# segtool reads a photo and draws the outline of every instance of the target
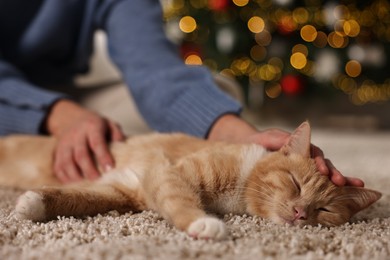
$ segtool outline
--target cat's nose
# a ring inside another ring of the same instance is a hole
[[[307,214],[306,210],[302,207],[300,207],[296,206],[295,208],[294,206],[295,214],[295,220],[299,219],[302,220],[306,220],[307,218]]]

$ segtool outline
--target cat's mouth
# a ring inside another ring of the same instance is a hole
[[[279,218],[277,222],[277,223],[282,224],[287,224],[293,226],[301,226],[305,224],[303,220],[293,218],[292,216],[291,218],[279,216]]]
[[[289,219],[281,217],[281,221],[282,220],[284,224],[294,225],[295,221],[293,219]]]

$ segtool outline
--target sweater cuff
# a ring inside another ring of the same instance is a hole
[[[51,106],[60,99],[64,98],[68,98],[66,95],[59,93],[38,88],[19,78],[8,78],[1,80],[0,85],[2,92],[0,99],[0,117],[1,123],[0,130],[0,134],[3,135],[15,133],[32,134],[42,134],[42,125]]]
[[[0,110],[1,110],[7,113],[0,113],[0,120],[2,124],[0,128],[0,135],[17,134],[39,134],[41,129],[40,128],[43,121],[46,115],[42,111],[27,109],[29,108],[17,107],[13,107],[0,103]]]
[[[211,81],[202,83],[210,83],[190,88],[180,94],[176,99],[170,110],[170,114],[168,115],[169,123],[173,125],[174,128],[189,134],[204,138],[206,138],[210,129],[217,119],[226,114],[232,114],[239,115],[242,109],[240,104],[235,100],[222,91]]]

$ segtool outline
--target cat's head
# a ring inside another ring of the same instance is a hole
[[[363,188],[350,186],[338,187],[331,182],[328,177],[320,174],[316,168],[314,160],[310,158],[310,125],[306,122],[295,130],[290,139],[288,144],[278,151],[271,153],[255,166],[248,180],[246,195],[249,213],[273,220],[278,223],[289,223],[295,225],[312,225],[321,224],[327,226],[340,225],[349,221],[353,215],[378,200],[382,196],[379,192]]]

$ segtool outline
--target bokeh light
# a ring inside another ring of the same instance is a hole
[[[312,42],[316,39],[317,35],[317,31],[315,27],[311,25],[306,25],[301,28],[300,34],[303,40],[307,42]]]
[[[268,64],[272,65],[279,68],[280,71],[282,71],[284,67],[284,65],[283,60],[277,57],[273,57],[269,59]]]
[[[357,83],[353,78],[349,78],[349,77],[344,76],[339,79],[339,84],[336,86],[338,87],[344,92],[348,94],[352,94],[357,88]]]
[[[238,6],[241,7],[242,7],[248,4],[249,0],[233,0],[233,3]]]
[[[301,44],[296,44],[292,49],[292,53],[296,53],[299,52],[305,55],[306,56],[308,56],[308,49],[305,45]]]
[[[272,37],[270,33],[266,30],[264,30],[261,32],[256,34],[255,36],[255,40],[257,43],[258,44],[262,46],[267,46],[271,43],[272,39]]]
[[[359,35],[360,31],[360,27],[359,23],[355,20],[347,20],[349,21],[345,21],[343,25],[343,29],[345,34],[350,37],[355,37]]]
[[[199,56],[195,54],[192,54],[188,56],[185,59],[185,64],[190,65],[202,65],[202,60]]]
[[[280,73],[281,72],[279,68],[270,64],[264,64],[258,68],[258,74],[261,79],[265,81],[269,81],[276,80]]]
[[[280,96],[282,92],[282,88],[280,84],[275,82],[271,82],[265,86],[265,92],[267,96],[273,99],[278,97]]]
[[[308,10],[302,7],[298,7],[300,8],[297,8],[293,11],[292,16],[295,22],[299,24],[306,24],[309,19],[309,14]]]
[[[180,30],[184,32],[185,33],[190,33],[194,31],[197,27],[197,25],[196,21],[193,17],[189,16],[185,16],[181,18],[179,22],[179,26]]]
[[[305,67],[307,63],[307,59],[305,55],[306,54],[304,54],[300,52],[296,52],[291,55],[290,62],[292,66],[296,69],[301,69]]]
[[[348,38],[341,35],[335,32],[331,32],[328,36],[328,42],[331,47],[336,48],[343,48],[347,46],[349,41],[348,42]]]
[[[358,61],[354,60],[348,61],[345,67],[345,70],[347,74],[351,77],[358,77],[361,73],[361,69],[362,71],[361,65]]]
[[[247,24],[250,31],[254,33],[259,33],[263,31],[265,26],[264,20],[260,17],[258,16],[254,16],[250,18]]]
[[[386,0],[334,2],[314,0],[295,2],[288,0],[169,0],[163,1],[164,9],[164,17],[170,37],[175,43],[190,43],[197,51],[182,51],[185,63],[191,65],[204,65],[217,72],[236,78],[240,83],[247,84],[249,79],[250,84],[262,85],[265,97],[276,98],[291,88],[281,83],[285,76],[292,73],[305,84],[312,84],[310,95],[318,91],[333,91],[329,88],[325,90],[325,86],[330,85],[349,97],[352,103],[359,105],[386,100],[390,100],[390,76],[385,72],[389,64],[390,22],[390,2]]]

